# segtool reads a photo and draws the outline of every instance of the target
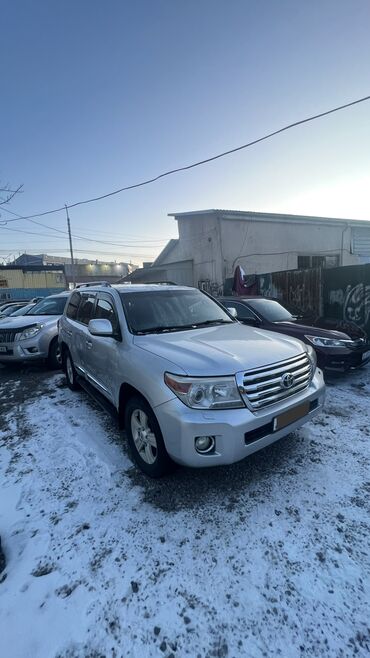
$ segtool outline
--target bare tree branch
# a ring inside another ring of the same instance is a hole
[[[8,185],[3,188],[0,188],[0,191],[6,193],[5,197],[1,197],[0,206],[3,205],[8,204],[17,194],[22,193],[23,184],[21,184],[14,190],[10,189]]]

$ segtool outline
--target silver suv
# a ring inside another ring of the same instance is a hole
[[[17,317],[2,318],[0,325],[0,363],[5,364],[17,362],[46,360],[51,368],[60,367],[60,351],[58,341],[58,329],[57,324],[70,293],[64,292],[49,296],[41,300],[24,315]]]
[[[169,470],[173,462],[195,467],[211,466],[235,462],[283,437],[317,414],[323,405],[325,389],[322,373],[317,367],[314,350],[297,339],[241,325],[221,305],[199,290],[187,287],[152,285],[111,285],[107,284],[78,289],[72,293],[61,320],[59,337],[63,365],[69,387],[73,390],[81,385],[100,401],[116,410],[125,429],[134,460],[144,472],[153,477],[159,477]]]

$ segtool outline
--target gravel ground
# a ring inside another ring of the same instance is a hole
[[[150,481],[132,466],[123,440],[111,418],[95,407],[84,393],[72,393],[65,387],[64,376],[38,368],[0,369],[0,533],[7,564],[0,576],[0,655],[9,658],[190,658],[282,656],[288,658],[299,656],[339,658],[349,656],[370,656],[369,604],[370,600],[369,520],[370,478],[370,373],[369,368],[333,380],[328,387],[325,413],[285,439],[236,465],[203,471],[180,469],[162,481]]]

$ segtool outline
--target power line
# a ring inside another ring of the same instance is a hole
[[[37,221],[33,219],[30,219],[10,210],[7,208],[2,208],[7,212],[19,218],[17,219],[27,219],[27,221],[42,227],[58,233],[63,233],[63,235],[68,235],[68,231],[63,231],[62,229],[47,225]],[[90,242],[97,242],[101,244],[109,244],[114,246],[118,243],[114,242],[108,242],[104,240],[94,240],[85,236],[81,235],[76,235],[72,232],[72,237],[81,240],[87,240]],[[147,242],[152,243],[163,242],[167,242],[169,238],[160,238],[162,239],[150,240],[141,240],[139,239],[132,243],[135,247],[137,242]],[[15,230],[4,225],[13,220],[7,220],[0,220],[0,228],[7,228],[8,232]],[[131,244],[119,245],[117,246],[125,246],[129,247]],[[42,235],[39,233],[35,233],[35,235]],[[157,245],[153,244],[153,248]],[[148,246],[152,246],[150,243]]]
[[[87,241],[112,246],[128,248],[133,248],[138,247],[148,249],[153,249],[160,248],[162,245],[147,244],[149,245],[141,244],[124,244],[117,242],[103,241],[76,235],[72,234],[75,239]],[[10,228],[6,226],[0,226],[0,230],[4,230],[38,236],[39,237],[49,237],[57,239],[65,239],[64,235],[68,235],[67,231],[63,231],[58,229],[52,229],[64,234],[62,235],[64,236],[50,234],[38,233],[33,231],[29,231],[21,229]],[[53,228],[48,226],[38,223],[40,222],[33,222],[45,228]]]
[[[196,162],[191,164],[169,170],[156,176],[138,183],[129,185],[99,196],[80,201],[67,205],[68,209],[82,205],[95,202],[121,193],[130,190],[151,184],[165,177],[203,165],[245,149],[279,134],[290,129],[315,120],[350,107],[363,102],[370,100],[370,95],[368,95],[337,107],[289,124],[279,129],[247,143]],[[22,216],[22,219],[30,219],[60,212],[65,212],[65,206],[62,207],[26,216]],[[8,221],[19,221],[16,219]]]

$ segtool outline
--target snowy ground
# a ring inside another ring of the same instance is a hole
[[[7,561],[6,569],[0,576],[0,658],[208,658],[280,656],[284,658],[366,656],[370,654],[369,504],[370,494],[370,368],[338,379],[329,387],[325,413],[293,435],[234,466],[205,472],[182,469],[163,481],[150,481],[133,468],[113,421],[94,406],[84,393],[71,393],[65,386],[63,376],[39,370],[0,370],[0,532]]]

